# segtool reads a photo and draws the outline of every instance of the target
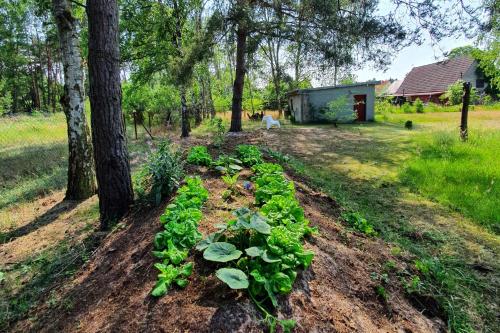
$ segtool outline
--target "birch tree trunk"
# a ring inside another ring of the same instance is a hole
[[[85,199],[95,194],[96,190],[93,158],[90,134],[85,115],[82,59],[80,54],[77,21],[72,15],[71,6],[68,0],[52,0],[53,13],[57,26],[64,71],[64,93],[61,98],[61,102],[67,121],[68,142],[69,150],[68,173],[68,181],[66,195],[66,199],[80,200]]]
[[[87,0],[87,7],[89,42],[89,50],[88,59],[93,146],[98,187],[101,229],[108,229],[111,224],[127,213],[133,200],[133,194],[129,163],[121,107],[120,57],[119,46],[119,14],[117,0]]]

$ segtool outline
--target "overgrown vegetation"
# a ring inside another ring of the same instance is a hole
[[[500,137],[499,132],[471,131],[469,142],[461,142],[455,132],[440,131],[430,134],[421,135],[416,138],[418,148],[416,158],[409,160],[401,175],[403,182],[408,185],[414,190],[434,199],[459,211],[473,220],[497,233],[500,233],[500,208],[498,204],[500,200],[500,170],[497,166],[498,156],[500,149]]]
[[[178,187],[179,183],[182,178],[184,173],[183,169],[184,163],[182,159],[182,154],[179,149],[174,148],[169,141],[160,142],[156,152],[151,153],[147,161],[138,172],[135,178],[135,190],[139,200],[157,205],[161,202],[161,200],[169,195]]]

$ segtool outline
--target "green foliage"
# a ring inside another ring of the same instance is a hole
[[[418,98],[414,101],[414,106],[417,113],[424,113],[424,105],[422,101]]]
[[[287,198],[294,198],[295,190],[293,182],[287,180],[282,174],[278,175],[274,174],[264,174],[256,178],[255,183],[256,189],[255,194],[256,204],[261,205],[268,201],[275,195],[281,195]]]
[[[372,225],[358,212],[347,212],[349,213],[344,213],[343,212],[342,217],[352,228],[369,236],[376,236],[377,234]]]
[[[413,189],[439,202],[458,210],[476,222],[496,232],[500,232],[500,209],[497,203],[500,202],[500,187],[497,182],[500,177],[500,171],[498,167],[498,152],[500,148],[500,134],[493,131],[489,132],[471,131],[468,142],[460,142],[458,133],[446,132],[437,132],[416,137],[418,148],[418,157],[409,160],[401,173],[401,178],[404,184],[408,185]]]
[[[349,122],[355,120],[357,117],[356,113],[353,109],[351,100],[348,96],[343,95],[329,102],[326,107],[321,110],[320,111],[321,118],[336,124],[339,122]]]
[[[262,164],[253,165],[252,170],[257,177],[258,177],[265,174],[270,175],[280,175],[283,173],[283,169],[279,164],[271,163],[260,163]]]
[[[206,146],[193,146],[189,151],[187,158],[188,163],[198,165],[206,166],[210,166],[212,163],[212,159],[208,151]]]
[[[413,111],[410,104],[407,102],[405,102],[401,107],[402,112],[405,113],[413,113]]]
[[[226,129],[225,129],[222,118],[214,118],[210,120],[210,126],[211,130],[213,133],[213,142],[214,146],[219,147],[221,147],[224,142]]]
[[[242,170],[243,168],[241,167],[242,161],[238,159],[225,155],[220,155],[217,160],[213,162],[213,166],[216,167],[214,168],[224,174],[227,174],[232,175]]]
[[[255,195],[257,204],[263,205],[259,213],[246,208],[240,208],[232,213],[236,217],[220,227],[218,231],[208,236],[197,245],[197,250],[204,251],[203,255],[206,260],[226,263],[230,266],[218,270],[216,275],[232,289],[247,289],[251,297],[265,316],[265,320],[271,330],[275,329],[278,324],[285,330],[291,330],[296,322],[288,320],[278,320],[265,305],[270,303],[274,308],[278,306],[277,295],[290,293],[297,274],[297,268],[306,268],[311,264],[314,254],[304,249],[302,243],[302,238],[316,231],[308,226],[309,222],[305,219],[303,210],[294,196],[294,188],[293,183],[285,179],[280,166],[267,163],[254,165],[253,170],[257,173],[255,179],[257,189]]]
[[[158,146],[157,151],[151,154],[148,160],[141,169],[134,180],[134,187],[139,200],[151,203],[157,205],[161,202],[161,200],[171,194],[178,186],[183,174],[183,168],[184,164],[182,160],[182,153],[178,150],[173,148],[169,141],[163,141]]]
[[[152,295],[158,297],[164,295],[172,283],[175,283],[182,288],[186,286],[187,282],[186,278],[189,277],[192,271],[192,263],[188,263],[180,266],[186,259],[189,251],[202,237],[197,228],[198,224],[202,217],[201,207],[208,198],[208,192],[203,186],[200,178],[185,178],[186,184],[179,189],[176,197],[172,203],[168,205],[165,212],[160,218],[164,230],[156,234],[154,240],[154,248],[153,255],[163,261],[154,265],[160,272],[157,283],[152,291]]]
[[[239,177],[239,173],[237,173],[233,175],[229,175],[227,174],[222,176],[222,179],[224,182],[228,187],[223,193],[222,196],[223,199],[228,199],[235,195],[237,195],[239,192],[236,185]]]
[[[462,103],[463,87],[464,81],[460,80],[448,86],[447,91],[439,98],[448,105],[458,105]],[[478,99],[476,90],[475,88],[471,88],[470,97],[470,101],[473,105]]]
[[[236,151],[237,149],[237,154],[240,160],[242,161],[243,165],[251,167],[252,166],[259,164],[263,162],[262,158],[262,154],[258,148],[252,145],[238,145]]]
[[[232,289],[247,289],[249,285],[249,281],[247,275],[242,271],[238,269],[230,268],[222,268],[216,271],[216,275],[219,279],[225,283]]]

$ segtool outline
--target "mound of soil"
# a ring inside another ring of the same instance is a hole
[[[158,300],[149,295],[156,281],[155,258],[151,256],[153,235],[160,230],[159,217],[165,208],[165,203],[158,208],[134,213],[123,221],[124,227],[113,232],[105,239],[96,253],[70,282],[58,288],[59,300],[58,305],[42,305],[30,315],[31,319],[17,324],[15,331],[59,332],[262,332],[265,328],[260,321],[261,317],[245,293],[231,290],[214,276],[215,267],[203,260],[200,253],[192,252],[189,260],[196,264],[188,286],[183,290],[175,288]],[[296,182],[297,196],[313,226],[317,226],[321,232],[306,241],[306,247],[316,252],[311,268],[299,274],[292,293],[280,299],[279,318],[294,318],[297,322],[295,332],[436,332],[444,330],[444,323],[438,318],[428,318],[417,310],[405,296],[398,283],[386,285],[387,300],[376,293],[377,282],[371,276],[373,272],[380,272],[383,265],[389,260],[393,260],[399,268],[406,264],[391,255],[389,246],[380,240],[349,232],[337,221],[340,211],[338,204],[325,195],[315,192],[293,176],[289,175]],[[204,217],[199,226],[204,235],[216,229],[214,225],[229,218],[233,209],[252,202],[252,194],[243,192],[234,202],[228,203],[220,199],[225,186],[218,175],[205,169],[197,169],[211,195],[204,210]],[[399,279],[395,276],[391,276],[392,282]]]

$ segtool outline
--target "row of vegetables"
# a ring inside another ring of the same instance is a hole
[[[196,249],[202,252],[205,260],[218,263],[218,268],[214,274],[232,289],[245,289],[263,315],[265,321],[272,333],[279,325],[285,333],[295,326],[295,320],[279,320],[274,314],[278,304],[278,295],[290,293],[299,269],[305,269],[311,264],[314,253],[303,248],[303,238],[315,232],[305,217],[304,212],[295,196],[294,183],[286,178],[280,165],[264,162],[260,151],[257,147],[249,145],[241,145],[236,148],[237,157],[222,156],[214,162],[204,146],[193,147],[188,154],[188,163],[215,167],[224,175],[236,175],[243,166],[252,168],[253,173],[251,179],[253,183],[255,201],[253,207],[242,207],[233,212],[234,218],[218,226],[218,230],[202,239],[197,226],[202,217],[201,208],[208,197],[208,193],[199,178],[187,178],[184,186],[179,189],[176,199],[167,208],[160,220],[165,229],[155,236],[155,254],[162,262],[154,265],[160,272],[157,283],[152,293],[155,297],[164,295],[173,282],[183,288],[192,270],[192,263],[184,263],[190,249],[196,245]]]

